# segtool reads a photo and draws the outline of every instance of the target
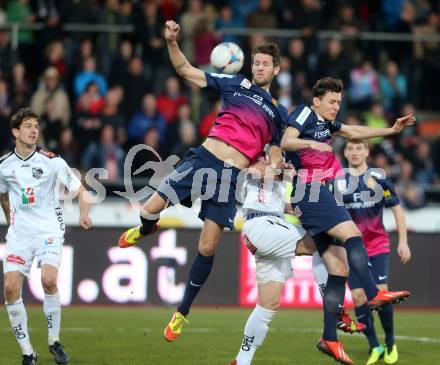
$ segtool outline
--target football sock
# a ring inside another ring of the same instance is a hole
[[[188,314],[193,301],[204,284],[210,273],[213,265],[214,256],[204,256],[199,252],[194,262],[193,262],[182,302],[178,308],[177,308],[179,312],[185,316]]]
[[[313,253],[312,268],[315,280],[319,288],[322,297],[324,296],[324,292],[328,277],[328,273],[326,268],[318,252]]]
[[[61,305],[59,293],[57,293],[52,295],[46,294],[44,300],[43,304],[43,308],[47,323],[48,327],[48,339],[49,345],[53,345],[54,341],[59,341],[60,328],[61,318]]]
[[[365,324],[367,328],[363,332],[367,338],[370,348],[378,347],[379,345],[374,325],[374,319],[372,314],[367,304],[362,304],[364,305],[355,308],[355,312],[358,322]]]
[[[142,226],[140,228],[140,233],[143,235],[148,235],[151,231],[158,221],[160,219],[147,219],[141,216],[140,217],[141,222]]]
[[[390,352],[395,342],[393,326],[393,306],[390,304],[386,304],[388,305],[383,306],[379,312],[378,310],[378,314],[383,328],[385,333],[385,342]]]
[[[373,277],[370,269],[368,255],[366,251],[365,247],[360,236],[350,238],[345,241],[344,245],[346,249],[349,267],[359,278],[359,279],[369,301],[377,295],[378,290]]]
[[[238,365],[250,365],[255,352],[259,346],[263,343],[269,329],[269,325],[273,318],[277,312],[263,307],[257,304],[247,321],[244,331],[243,341],[236,359]]]
[[[323,339],[330,341],[337,341],[336,327],[338,321],[338,317],[343,307],[345,292],[345,285],[348,277],[346,277],[329,274],[326,286],[325,286],[323,302],[324,316],[324,324]]]
[[[27,315],[22,298],[12,303],[6,303],[7,310],[9,319],[15,336],[22,350],[24,355],[30,355],[34,352],[30,341],[27,324]]]

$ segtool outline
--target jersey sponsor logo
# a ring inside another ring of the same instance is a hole
[[[252,345],[255,339],[255,336],[250,336],[244,335],[242,344],[241,349],[244,351],[250,351]]]
[[[252,85],[252,84],[249,80],[245,78],[245,80],[244,78],[240,84],[240,86],[245,87],[243,88],[250,89]]]
[[[317,140],[321,140],[326,139],[330,137],[331,137],[331,133],[329,129],[325,129],[324,131],[315,132],[314,137]]]
[[[251,252],[253,256],[257,250],[257,249],[251,242],[248,237],[244,234],[240,237],[242,237],[242,240],[250,252]]]
[[[306,106],[304,108],[295,120],[298,124],[303,125],[304,123],[307,119],[311,112],[311,109]]]
[[[34,188],[31,187],[21,188],[22,196],[22,204],[25,205],[35,204],[35,193]]]
[[[24,258],[18,255],[11,254],[6,257],[6,262],[12,263],[16,263],[19,264],[24,265],[26,261],[25,260]]]
[[[38,167],[33,167],[32,170],[32,176],[36,179],[40,179],[43,174],[43,172],[42,168]]]

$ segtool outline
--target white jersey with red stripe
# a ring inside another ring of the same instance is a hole
[[[65,229],[62,211],[60,207],[59,196],[59,188],[63,186],[70,192],[75,192],[80,188],[81,184],[79,180],[73,173],[65,161],[53,153],[37,147],[31,155],[24,159],[14,151],[0,158],[0,193],[8,193],[11,213],[10,217],[11,223],[6,237],[8,241],[26,238],[50,237],[63,237]]]
[[[248,180],[244,187],[244,192],[245,196],[243,204],[243,211],[245,215],[249,212],[265,212],[276,213],[282,217],[284,214],[286,187],[286,183],[282,181],[278,181],[270,180],[266,182],[259,180]]]

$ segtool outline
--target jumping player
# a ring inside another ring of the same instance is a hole
[[[202,72],[190,64],[178,46],[177,40],[180,30],[179,25],[173,21],[166,21],[165,33],[170,59],[177,73],[185,79],[200,87],[211,87],[220,94],[223,106],[209,135],[200,147],[191,149],[184,160],[177,166],[175,174],[169,175],[142,207],[141,212],[141,225],[130,229],[122,234],[119,240],[119,247],[129,247],[137,243],[140,238],[157,230],[160,212],[176,201],[170,201],[173,193],[179,203],[191,206],[191,197],[196,198],[207,190],[213,191],[214,195],[208,199],[202,200],[201,210],[198,217],[204,221],[199,242],[199,252],[192,266],[182,302],[164,331],[164,336],[167,341],[174,341],[180,334],[193,301],[206,280],[213,266],[214,254],[224,227],[233,228],[236,211],[235,202],[235,193],[237,178],[241,170],[246,169],[252,160],[258,158],[267,142],[279,143],[282,126],[287,121],[288,111],[276,102],[269,93],[270,84],[280,69],[280,54],[276,44],[266,44],[255,47],[252,53],[252,82],[239,75],[235,76]],[[193,194],[193,178],[200,169],[211,169],[216,176],[194,182],[202,185],[199,194]]]
[[[21,295],[24,277],[29,276],[32,263],[36,259],[41,271],[41,280],[45,296],[43,304],[44,313],[47,321],[49,350],[57,364],[67,364],[69,357],[60,341],[61,305],[57,285],[58,271],[61,261],[65,227],[59,201],[57,180],[62,183],[71,193],[79,192],[80,216],[80,225],[85,229],[91,228],[91,221],[88,215],[89,205],[84,199],[85,189],[62,158],[36,146],[39,133],[39,117],[27,108],[23,108],[11,117],[11,127],[16,146],[14,151],[0,158],[0,195],[8,194],[10,205],[1,204],[10,224],[6,238],[6,250],[3,264],[4,274],[4,291],[7,311],[12,328],[23,353],[22,365],[33,365],[37,363],[38,356],[30,341],[27,323],[27,316]]]
[[[289,116],[288,125],[282,138],[281,147],[287,151],[293,151],[287,154],[287,159],[295,164],[299,171],[296,187],[292,193],[292,207],[295,214],[313,238],[329,274],[324,294],[324,333],[317,345],[319,350],[344,364],[351,364],[351,360],[342,355],[343,347],[337,340],[336,329],[337,317],[343,302],[349,262],[351,271],[356,272],[369,300],[369,308],[374,309],[389,303],[398,302],[410,295],[408,291],[393,292],[378,290],[369,270],[367,253],[363,244],[361,234],[344,207],[338,205],[333,195],[326,184],[342,173],[342,169],[331,147],[331,135],[336,134],[348,139],[382,137],[398,134],[405,126],[414,124],[415,118],[411,115],[398,119],[392,128],[372,128],[360,126],[346,126],[335,120],[340,107],[343,89],[342,80],[327,77],[317,81],[312,90],[312,106],[299,105]]]

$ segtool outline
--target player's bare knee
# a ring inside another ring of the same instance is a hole
[[[12,303],[19,299],[21,289],[19,284],[15,282],[11,282],[6,281],[4,285],[4,289],[5,301],[9,303]]]
[[[273,299],[266,299],[265,302],[261,303],[260,302],[260,306],[266,309],[274,311],[278,311],[280,308],[280,300],[275,298],[271,298]]]
[[[208,239],[200,239],[199,244],[199,251],[202,255],[207,256],[212,256],[215,254],[218,242],[213,241]]]
[[[52,276],[47,276],[49,277],[42,277],[42,280],[41,280],[44,292],[47,294],[55,294],[57,291],[57,278]]]

